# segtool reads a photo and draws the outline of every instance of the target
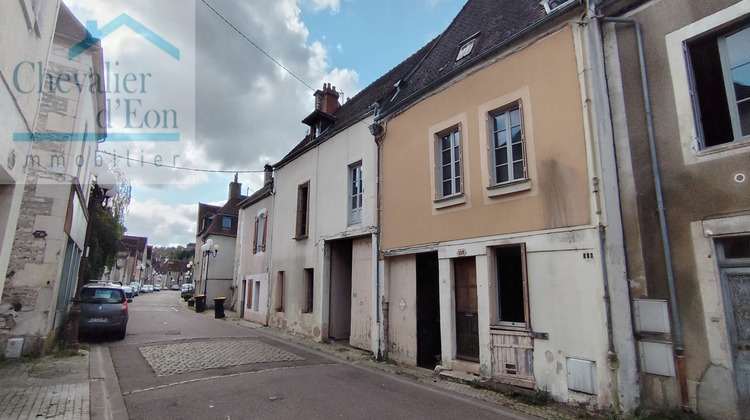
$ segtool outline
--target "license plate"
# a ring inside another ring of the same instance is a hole
[[[106,318],[90,318],[88,322],[91,323],[104,323],[108,322],[108,319]]]

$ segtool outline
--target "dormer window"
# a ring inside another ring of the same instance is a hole
[[[539,3],[545,8],[546,13],[549,14],[558,9],[571,3],[576,0],[543,0]]]
[[[479,31],[469,37],[465,40],[459,43],[459,50],[456,59],[457,62],[462,59],[471,54],[475,45],[477,39],[479,35]]]

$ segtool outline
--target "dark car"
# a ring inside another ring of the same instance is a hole
[[[104,333],[115,333],[118,339],[124,339],[128,320],[128,304],[133,300],[127,298],[121,286],[96,284],[97,285],[86,285],[81,289],[79,302],[80,312],[78,326],[79,334]]]

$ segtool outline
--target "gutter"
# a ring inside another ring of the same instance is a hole
[[[667,277],[671,317],[674,328],[674,343],[682,405],[683,410],[690,410],[687,386],[685,352],[676,296],[676,290],[673,270],[670,244],[668,235],[659,165],[656,149],[654,128],[650,98],[650,94],[646,68],[641,25],[638,21],[632,19],[598,16],[596,19],[603,23],[624,24],[631,25],[635,28],[637,41],[640,74],[642,85],[644,108],[649,146],[657,205],[661,237]]]

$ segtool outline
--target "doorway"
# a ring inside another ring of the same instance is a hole
[[[417,366],[425,368],[432,369],[440,362],[441,356],[440,316],[439,297],[439,285],[438,256],[437,252],[416,254],[416,277],[417,289],[416,293],[417,323]]]
[[[475,257],[453,259],[455,285],[456,331],[456,358],[479,363],[479,344],[476,266]]]
[[[330,288],[329,315],[329,325],[328,334],[330,339],[335,340],[344,340],[348,343],[351,333],[351,313],[352,309],[351,305],[352,285],[352,240],[340,240],[330,242]]]
[[[716,240],[717,251],[728,330],[732,351],[739,412],[744,413],[750,413],[750,249],[750,236],[745,236]]]

